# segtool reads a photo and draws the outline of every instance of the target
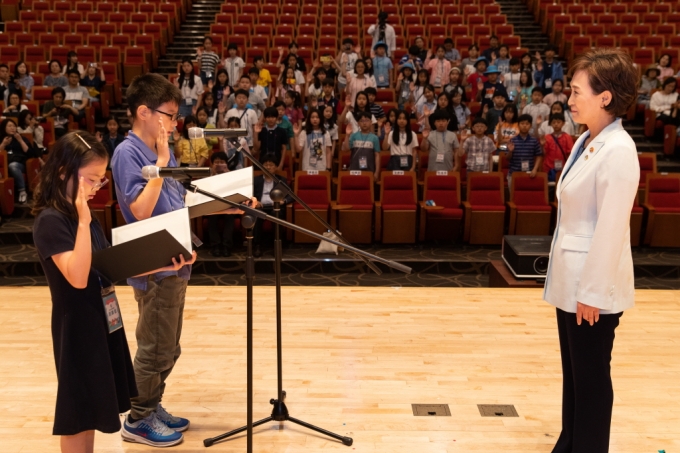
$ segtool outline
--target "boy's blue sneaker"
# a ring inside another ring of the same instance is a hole
[[[121,436],[125,441],[145,444],[156,447],[167,447],[179,444],[183,439],[183,434],[169,428],[164,422],[160,420],[155,412],[145,418],[130,424],[128,417],[126,415],[121,432]]]
[[[178,432],[186,431],[189,427],[190,423],[188,419],[183,418],[174,416],[169,413],[163,408],[161,404],[158,404],[156,412],[158,419],[162,422],[169,428]]]

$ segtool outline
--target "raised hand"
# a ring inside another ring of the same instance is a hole
[[[345,130],[346,135],[351,135],[353,133],[353,129],[351,124],[349,123],[347,123]]]
[[[478,80],[477,87],[478,91],[482,91],[484,88],[484,83],[480,80],[479,82]]]
[[[354,49],[355,53],[360,54],[361,52],[361,46],[357,45]]]
[[[543,121],[543,119],[541,115],[538,115],[536,118],[536,125],[537,127],[540,126]]]
[[[211,78],[208,82],[208,88],[211,92],[214,86],[214,82]]]
[[[411,91],[414,91],[415,89],[415,82],[410,82],[409,87]]]
[[[384,125],[384,132],[386,136],[390,134],[392,130],[391,125],[390,123],[386,122]]]
[[[543,65],[542,61],[539,60],[536,64],[536,68],[538,71],[542,71],[543,69]]]
[[[431,49],[428,49],[426,56],[427,59],[428,57],[428,59],[432,57],[432,53],[433,54]]]
[[[279,56],[282,56],[284,51],[284,47],[280,46],[278,46],[277,49],[279,53]]]
[[[226,106],[223,101],[220,101],[218,104],[217,108],[218,110],[218,114],[223,115],[226,111]]]
[[[507,144],[507,148],[509,152],[514,152],[515,147],[514,142],[510,141]]]
[[[84,177],[80,176],[79,181],[78,194],[75,201],[75,204],[78,215],[78,219],[79,223],[85,225],[89,225],[91,221],[91,213],[88,204],[89,196],[91,193],[90,185],[89,187],[84,181]]]
[[[198,47],[197,50],[197,56],[202,56],[203,51],[202,47]]]
[[[3,139],[2,143],[4,146],[4,147],[8,146],[11,142],[13,138],[11,137],[13,136],[7,136]]]
[[[492,51],[491,56],[492,64],[497,58],[496,54],[494,51],[493,53]]]
[[[489,105],[487,104],[485,104],[483,108],[483,112],[484,114],[488,113],[489,109]]]
[[[471,66],[466,65],[463,72],[466,77],[470,75],[471,72],[470,67]]]
[[[403,81],[404,78],[403,73],[400,72],[397,78],[398,83],[399,82]]]
[[[301,126],[300,124],[296,122],[297,123],[293,124],[293,130],[295,135],[298,135],[301,131]]]
[[[157,165],[162,167],[166,166],[170,159],[170,152],[168,142],[168,136],[166,128],[163,124],[162,120],[159,119],[159,127],[158,134],[156,138],[156,147],[158,155]]]
[[[429,137],[430,131],[429,129],[425,129],[422,131],[422,135],[423,139],[427,139]]]
[[[253,125],[254,133],[259,134],[262,130],[262,125],[261,123],[257,123]]]
[[[102,132],[97,131],[95,134],[95,139],[96,137],[97,141],[101,143],[103,141],[103,137],[101,133]]]
[[[179,88],[180,87],[179,83],[179,79],[177,78],[176,77],[173,81],[173,85],[174,85]]]

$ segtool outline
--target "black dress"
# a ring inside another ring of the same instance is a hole
[[[77,289],[70,285],[50,257],[74,249],[77,223],[55,209],[47,208],[37,216],[34,226],[34,239],[42,266],[46,275],[52,298],[52,326],[53,348],[58,378],[58,386],[53,435],[72,435],[89,430],[96,430],[106,433],[113,433],[120,430],[119,414],[130,409],[130,398],[137,395],[133,368],[124,328],[109,334],[101,294],[101,288],[97,272],[90,269],[87,288]],[[101,226],[94,218],[90,226],[93,250],[108,246]],[[102,277],[102,284],[106,287],[111,284]]]

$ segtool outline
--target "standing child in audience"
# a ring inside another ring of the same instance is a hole
[[[467,79],[467,82],[471,89],[471,99],[477,99],[478,92],[480,91],[480,86],[487,82],[488,78],[485,73],[487,69],[487,61],[485,57],[480,57],[475,64],[475,72],[469,75]]]
[[[461,83],[461,72],[459,67],[455,66],[449,71],[449,79],[448,83],[444,86],[443,91],[451,96],[456,92],[461,94],[463,100],[465,100],[466,93],[464,88]]]
[[[550,115],[550,122],[553,132],[545,136],[544,151],[545,149],[542,171],[548,173],[548,181],[556,181],[556,173],[562,171],[572,149],[574,142],[570,134],[563,132],[562,127],[564,124],[564,115],[560,113],[555,113]]]
[[[364,61],[366,65],[366,74],[372,82],[372,86],[377,86],[376,79],[374,75],[373,61],[370,57],[364,60]]]
[[[285,97],[288,92],[295,92],[301,95],[301,87],[297,83],[295,75],[295,71],[292,67],[287,67],[281,74],[278,85],[277,90],[277,99],[281,100],[285,102]]]
[[[288,149],[292,154],[293,149],[293,145],[292,140],[294,139],[294,135],[293,126],[289,119],[285,116],[285,112],[286,106],[282,101],[276,101],[273,108],[276,108],[278,113],[277,124],[280,128],[284,129],[288,135]]]
[[[189,137],[189,129],[198,127],[198,121],[195,116],[189,115],[184,120],[183,128],[181,135],[176,129],[173,133],[174,145],[174,154],[181,167],[205,167],[209,159],[210,152],[205,139],[201,138],[194,139]]]
[[[508,73],[510,70],[510,66],[509,49],[507,45],[503,44],[499,47],[497,59],[496,57],[495,64],[496,65],[501,74]]]
[[[466,78],[475,71],[475,64],[479,57],[479,47],[475,44],[471,44],[468,48],[468,57],[463,59],[460,66],[461,70]]]
[[[247,107],[249,94],[246,90],[240,89],[235,92],[235,106],[226,113],[227,124],[230,117],[235,117],[239,119],[239,123],[245,130],[246,128],[248,134],[246,138],[249,147],[253,147],[253,137],[254,133],[253,128],[258,121],[257,115],[253,109]]]
[[[209,81],[214,81],[215,74],[217,65],[220,61],[220,57],[213,50],[213,42],[210,36],[205,36],[203,43],[203,48],[197,48],[197,59],[200,70],[200,77],[203,85],[207,85]]]
[[[364,92],[359,92],[356,96],[353,108],[352,108],[352,104],[347,96],[343,111],[339,118],[339,122],[344,125],[350,125],[353,133],[359,130],[359,126],[357,118],[359,112],[363,112],[368,114],[373,124],[377,123],[376,119],[372,114],[368,105],[368,95]],[[351,107],[352,111],[349,111]]]
[[[449,124],[451,117],[446,110],[441,109],[436,111],[430,118],[434,125],[434,130],[425,130],[422,135],[423,139],[421,146],[422,151],[429,152],[428,163],[428,171],[460,171],[460,166],[459,162],[460,156],[459,150],[460,146],[456,133],[450,131]]]
[[[457,121],[459,130],[462,130],[470,127],[470,122],[471,112],[467,106],[462,102],[462,95],[459,93],[454,93],[451,98],[452,108],[456,116]]]
[[[29,73],[27,64],[23,61],[16,62],[15,69],[14,80],[15,84],[24,88],[25,96],[27,100],[32,100],[32,92],[35,81],[33,77]]]
[[[217,117],[218,113],[214,95],[212,92],[205,92],[203,96],[202,104],[202,108],[204,108],[207,115],[207,124],[215,127],[217,123]],[[198,109],[197,112],[198,115]]]
[[[336,58],[336,63],[340,69],[340,73],[338,76],[338,89],[339,93],[344,93],[347,83],[347,79],[345,75],[355,67],[355,63],[359,60],[360,56],[354,49],[354,41],[350,38],[345,38],[342,43],[342,51]]]
[[[78,54],[74,51],[69,51],[67,55],[67,62],[64,66],[62,70],[63,74],[68,74],[72,70],[78,71],[80,77],[83,77],[85,74],[85,69],[83,65],[78,62]]]
[[[291,57],[295,57],[295,66],[296,71],[303,73],[307,71],[306,64],[303,57],[298,54],[299,48],[295,41],[291,41],[288,46],[289,54],[285,57],[285,61],[289,61]],[[282,53],[283,49],[279,48],[280,55],[284,54]]]
[[[68,79],[63,75],[62,70],[62,66],[59,60],[54,59],[49,62],[49,66],[50,74],[45,78],[43,82],[44,86],[49,87],[58,87],[65,88],[68,84]]]
[[[196,117],[197,121],[197,127],[204,129],[214,129],[215,125],[209,123],[209,114],[207,108],[204,106],[202,106],[197,109]],[[219,143],[219,137],[210,137],[203,139],[206,141],[209,151],[213,149],[213,147]],[[217,113],[217,111],[214,112]]]
[[[371,87],[375,88],[375,82],[366,72],[366,62],[363,60],[358,60],[355,64],[354,71],[354,75],[346,71],[345,76],[348,82],[346,89],[346,92],[349,96],[353,100],[358,92],[365,91],[366,88]]]
[[[487,129],[487,125],[484,119],[480,118],[476,118],[472,124],[472,131],[474,135],[463,137],[462,148],[466,156],[466,170],[468,173],[473,172],[489,172],[493,171],[493,154],[496,148],[492,140],[486,135]]]
[[[520,59],[520,72],[528,71],[532,75],[531,79],[533,84],[533,74],[536,68],[533,62],[531,54],[527,52],[522,55]]]
[[[564,85],[562,80],[558,79],[553,81],[552,92],[546,95],[543,99],[544,103],[549,106],[553,105],[556,101],[566,105],[567,100],[567,96],[563,93]]]
[[[39,182],[35,193],[32,214],[36,216],[33,228],[33,236],[39,259],[46,276],[50,291],[52,306],[51,324],[53,353],[57,379],[56,400],[53,434],[60,437],[61,453],[90,453],[94,451],[95,430],[105,433],[118,433],[121,427],[120,415],[131,408],[130,399],[138,394],[128,343],[112,282],[92,267],[92,253],[109,247],[103,228],[90,211],[88,203],[107,182],[106,175],[108,156],[102,145],[86,132],[73,132],[56,143],[42,171],[38,174]],[[106,311],[115,304],[115,314]],[[176,266],[170,266],[167,270],[174,270]]]
[[[382,107],[375,102],[377,95],[377,91],[374,87],[370,87],[365,90],[365,92],[368,98],[368,107],[371,113],[376,119],[378,122],[377,127],[380,127],[385,121],[385,113]]]
[[[263,113],[264,119],[264,126],[257,123],[254,127],[254,144],[253,153],[261,159],[268,155],[272,155],[277,166],[277,170],[283,170],[286,157],[286,150],[289,143],[288,133],[277,124],[278,118],[278,112],[276,108],[272,107],[267,107]]]
[[[285,114],[290,121],[293,125],[298,124],[299,126],[304,118],[304,115],[300,93],[295,91],[287,91],[284,96],[283,100],[285,105]]]
[[[483,106],[493,107],[494,103],[493,100],[498,94],[502,95],[507,100],[507,92],[504,85],[498,80],[500,72],[496,66],[490,65],[485,72],[487,79],[485,82],[478,82],[477,86],[478,90],[476,99],[481,102]]]
[[[301,169],[304,171],[314,170],[321,171],[331,171],[332,167],[331,141],[329,133],[325,130],[320,114],[318,110],[310,110],[307,116],[304,129],[299,125],[294,125],[294,131],[296,138],[294,142],[295,151],[300,154]]]
[[[208,223],[208,233],[210,244],[210,254],[215,257],[229,257],[233,248],[233,233],[235,216],[227,214],[219,214],[206,216]],[[211,167],[211,176],[227,173],[229,171],[228,164],[228,155],[221,151],[215,153],[210,156]],[[220,220],[223,224],[220,230]]]
[[[326,72],[322,67],[320,69],[310,72],[307,77],[307,81],[306,96],[314,96],[320,98],[323,94],[323,83],[326,79]]]
[[[100,131],[96,132],[96,139],[105,147],[110,159],[113,157],[115,149],[122,143],[126,136],[120,133],[120,124],[118,120],[115,116],[110,116],[106,121],[106,135],[103,135]]]
[[[495,133],[498,124],[503,118],[503,110],[506,105],[507,99],[503,93],[497,92],[492,99],[493,107],[489,108],[486,104],[483,109],[481,117],[486,120],[488,129],[491,133]],[[497,140],[497,137],[493,138]]]
[[[661,84],[658,78],[659,72],[658,68],[654,67],[649,67],[641,79],[640,87],[638,91],[638,99],[637,103],[649,106],[652,91],[658,90],[661,86]]]
[[[226,101],[233,92],[234,91],[230,85],[229,81],[229,77],[227,72],[224,68],[220,68],[217,73],[216,80],[212,86],[211,90],[215,99],[215,102],[218,103],[223,102],[223,98]],[[208,86],[210,87],[210,81]]]
[[[331,139],[332,147],[331,152],[331,156],[335,156],[335,152],[339,138],[339,133],[337,123],[337,115],[334,108],[330,105],[326,105],[319,110],[322,112],[323,118],[323,124],[325,129],[329,134]]]
[[[522,111],[522,115],[530,115],[533,119],[530,131],[531,135],[537,135],[538,119],[542,120],[547,119],[550,113],[550,107],[543,103],[543,90],[539,87],[533,88],[531,98],[532,102],[524,107]]]
[[[424,67],[430,71],[430,85],[434,86],[437,89],[441,89],[446,82],[451,68],[451,63],[445,59],[445,54],[446,52],[444,46],[438,46],[434,58],[433,58],[431,49],[428,52]]]
[[[566,113],[567,113],[563,104],[559,102],[556,102],[551,105],[550,110],[550,116],[558,113],[564,116],[563,124],[561,130],[569,135],[575,135],[577,131],[573,127],[573,119],[569,122],[566,121],[567,118]],[[538,122],[538,132],[537,134],[542,144],[543,144],[543,138],[547,135],[553,132],[551,121],[547,120]]]
[[[417,79],[415,83],[411,89],[412,95],[413,109],[416,113],[426,101],[425,93],[425,89],[428,85],[429,77],[429,73],[424,69],[420,69],[417,74]]]
[[[193,63],[189,57],[183,57],[181,65],[181,72],[179,77],[175,82],[175,86],[180,89],[182,96],[182,102],[180,106],[180,116],[185,117],[196,113],[199,98],[203,93],[203,85],[199,76],[195,75]]]
[[[259,76],[257,82],[257,84],[263,88],[268,98],[270,94],[270,86],[272,82],[271,74],[268,70],[264,68],[264,58],[261,56],[255,56],[253,61],[255,68],[257,68],[259,72]]]
[[[223,137],[220,144],[220,150],[226,154],[227,158],[227,165],[229,170],[232,171],[244,168],[243,161],[244,163],[243,153],[238,151],[239,147],[242,147],[245,151],[250,152],[250,147],[248,146],[246,138],[240,136],[238,139]],[[229,117],[226,123],[227,129],[239,129],[242,127],[238,117]]]
[[[528,71],[521,71],[520,76],[519,89],[516,101],[520,111],[521,111],[529,104],[532,97],[532,93],[534,88],[531,73]]]
[[[376,82],[377,88],[392,88],[392,82],[393,64],[390,58],[386,55],[387,51],[387,45],[383,42],[378,42],[374,47],[375,57],[373,57],[372,61],[374,69],[374,75]]]
[[[359,129],[353,133],[349,125],[347,127],[345,140],[343,144],[343,150],[350,150],[350,160],[349,171],[369,171],[373,173],[375,182],[379,180],[380,172],[380,144],[378,138],[373,132],[372,120],[370,114],[365,112],[360,112],[355,115]]]
[[[416,79],[413,65],[408,63],[401,67],[399,77],[398,75],[396,84],[397,96],[397,102],[399,110],[404,110],[409,103],[412,102],[413,94]]]
[[[416,160],[416,149],[419,145],[416,133],[411,131],[409,115],[405,111],[400,111],[397,115],[396,125],[393,131],[389,125],[385,125],[385,130],[386,136],[383,142],[383,150],[389,150],[391,156],[387,166],[387,170],[395,170],[414,171]]]
[[[340,69],[332,55],[326,54],[327,55],[322,55],[318,58],[322,66],[318,69],[323,69],[326,73],[326,80],[330,80],[334,85],[340,71]]]
[[[520,84],[521,74],[519,69],[520,67],[520,60],[514,57],[509,60],[509,72],[506,71],[502,76],[504,86],[505,86],[508,96],[510,102],[514,102],[518,99],[520,90],[521,89]]]
[[[673,77],[674,73],[672,66],[672,58],[670,54],[664,53],[659,58],[657,62],[657,68],[659,72],[658,78],[661,83],[668,77]]]
[[[557,80],[564,80],[564,74],[561,62],[560,62],[555,59],[555,55],[557,50],[556,45],[548,44],[545,49],[545,60],[541,60],[540,55],[537,51],[536,71],[534,73],[534,78],[536,85],[542,89],[544,95],[550,93],[552,88],[552,84]]]
[[[252,67],[248,72],[250,82],[250,86],[249,91],[257,95],[260,99],[266,103],[268,96],[263,87],[258,84],[258,82],[260,71],[256,67]]]
[[[337,112],[339,101],[334,95],[333,89],[334,85],[332,81],[326,79],[322,84],[322,93],[318,100],[319,109],[326,106],[330,106]]]
[[[437,97],[437,106],[435,112],[442,110],[446,112],[448,116],[447,119],[447,130],[456,133],[458,132],[458,125],[457,120],[450,97],[446,92],[441,92]],[[429,123],[429,129],[436,129],[435,120],[432,114],[428,119]]]
[[[518,118],[519,128],[519,134],[511,139],[508,144],[508,148],[507,159],[509,163],[508,182],[510,186],[512,179],[512,174],[517,171],[530,173],[531,179],[535,177],[538,171],[542,169],[543,154],[541,146],[538,140],[529,133],[532,128],[532,117],[527,114],[523,114]]]
[[[238,56],[238,46],[234,43],[230,43],[227,48],[227,51],[229,56],[224,60],[223,65],[228,74],[228,80],[232,88],[238,83],[245,67],[245,63],[242,58]]]
[[[509,103],[503,108],[501,121],[498,123],[495,134],[496,140],[496,147],[500,149],[508,143],[511,139],[519,134],[518,111],[516,104]]]
[[[446,60],[450,62],[452,67],[459,67],[461,62],[461,56],[458,50],[454,48],[454,41],[450,38],[446,38],[444,42],[445,56]]]
[[[427,85],[424,89],[424,102],[420,104],[417,109],[417,117],[421,130],[429,128],[429,124],[428,119],[430,115],[436,110],[437,104],[435,98],[435,91],[433,85]]]

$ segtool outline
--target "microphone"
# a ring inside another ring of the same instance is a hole
[[[248,131],[244,128],[236,129],[220,129],[206,128],[192,127],[188,129],[188,139],[198,139],[208,137],[225,137],[230,138],[239,137],[243,137],[248,135]]]
[[[168,167],[144,166],[142,169],[142,175],[144,179],[148,180],[160,178],[170,178],[181,181],[196,178],[206,177],[210,176],[210,168],[204,167]]]

